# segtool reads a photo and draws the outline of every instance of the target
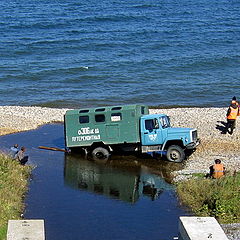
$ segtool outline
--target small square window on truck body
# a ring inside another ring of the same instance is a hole
[[[89,116],[87,115],[83,116],[79,116],[79,123],[81,124],[85,123],[89,123]]]

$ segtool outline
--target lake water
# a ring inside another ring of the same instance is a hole
[[[30,183],[30,189],[26,197],[26,211],[23,216],[27,219],[45,219],[46,239],[53,240],[119,240],[143,240],[147,239],[156,240],[170,240],[178,235],[178,228],[179,216],[190,215],[187,211],[179,205],[175,194],[174,187],[165,181],[170,170],[162,170],[171,163],[147,159],[139,159],[133,156],[114,158],[105,164],[97,163],[78,155],[66,155],[62,152],[51,151],[38,149],[40,145],[64,148],[63,135],[63,126],[59,124],[43,126],[36,130],[0,137],[1,148],[7,148],[16,143],[27,146],[27,153],[30,157],[29,163],[35,166]],[[180,164],[173,164],[173,166],[180,166]]]
[[[185,0],[179,1],[157,0],[101,0],[67,0],[10,0],[0,2],[0,93],[1,105],[36,105],[52,107],[84,107],[138,103],[156,106],[227,106],[231,98],[235,95],[239,98],[240,32],[240,2],[236,0]]]

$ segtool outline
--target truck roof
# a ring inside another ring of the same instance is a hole
[[[166,114],[149,114],[147,115],[143,115],[142,118],[154,118],[158,117],[167,116]]]
[[[80,114],[97,113],[102,113],[112,111],[132,110],[134,110],[139,107],[139,108],[143,107],[148,110],[148,106],[144,105],[134,104],[130,105],[122,105],[110,106],[106,106],[94,108],[86,108],[70,110],[67,110],[65,115]]]

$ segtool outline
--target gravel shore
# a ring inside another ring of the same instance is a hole
[[[41,125],[48,123],[57,122],[63,122],[64,120],[64,115],[67,109],[46,108],[38,107],[30,107],[10,106],[0,106],[0,135],[2,135],[34,129]]]
[[[192,173],[207,173],[209,170],[209,166],[213,164],[214,160],[217,158],[221,159],[229,173],[240,170],[240,148],[238,142],[240,138],[240,128],[238,127],[238,123],[233,135],[225,134],[221,133],[225,123],[226,123],[226,114],[227,108],[176,108],[174,109],[150,109],[150,114],[159,113],[163,113],[169,116],[173,127],[187,127],[196,128],[198,131],[198,136],[201,140],[201,143],[195,152],[184,162],[184,166],[182,170],[173,173],[175,177],[174,180],[179,181],[192,177]],[[60,109],[36,107],[4,106],[0,106],[0,135],[2,135],[34,129],[43,124],[55,122],[63,122],[64,115],[67,109]],[[233,225],[222,225],[230,240],[231,239],[240,239],[239,223],[237,226]]]
[[[195,153],[193,154],[185,161],[183,170],[175,172],[175,181],[177,181],[190,177],[192,173],[207,173],[209,170],[209,166],[212,165],[216,158],[220,158],[225,165],[227,170],[231,172],[238,171],[240,170],[240,148],[238,142],[240,138],[240,130],[237,122],[237,127],[233,135],[225,134],[221,134],[221,130],[226,122],[226,114],[227,108],[176,108],[174,109],[150,109],[150,114],[159,113],[164,113],[170,116],[172,126],[177,127],[186,127],[197,128],[198,132],[198,136],[201,140],[201,143]],[[64,115],[67,109],[48,108],[36,107],[4,106],[0,106],[0,135],[29,130],[34,129],[43,124],[55,122],[63,122]]]

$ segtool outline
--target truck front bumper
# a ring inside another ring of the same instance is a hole
[[[198,138],[196,142],[193,142],[187,145],[186,144],[186,149],[195,149],[200,143],[200,139]]]

